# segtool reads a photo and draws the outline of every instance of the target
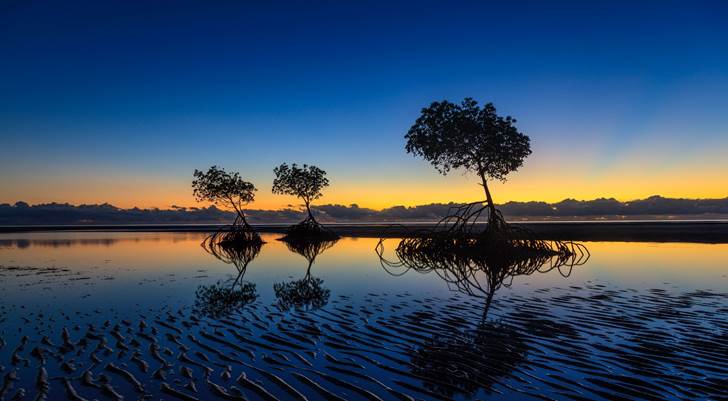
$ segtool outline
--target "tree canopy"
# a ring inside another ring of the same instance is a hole
[[[194,179],[192,183],[193,193],[195,197],[198,201],[208,201],[225,208],[234,210],[243,223],[247,225],[244,212],[243,207],[253,201],[257,190],[253,184],[241,178],[238,172],[228,172],[223,169],[216,166],[212,166],[205,172],[199,170],[195,170],[193,175]]]
[[[428,107],[422,109],[421,114],[405,136],[407,152],[422,157],[433,165],[441,174],[446,175],[450,170],[461,168],[475,173],[481,178],[489,206],[494,209],[487,183],[487,178],[504,181],[507,175],[521,167],[525,158],[531,154],[529,137],[521,132],[515,127],[516,119],[509,116],[504,117],[497,115],[495,105],[488,103],[481,107],[471,98],[465,98],[459,105],[448,101],[434,102]]]
[[[310,203],[314,200],[319,198],[323,195],[322,190],[330,184],[326,176],[326,172],[316,166],[304,164],[301,168],[295,163],[290,166],[284,163],[274,169],[275,178],[273,182],[272,193],[277,194],[291,195],[302,199],[306,207],[309,217],[313,218],[310,208]]]

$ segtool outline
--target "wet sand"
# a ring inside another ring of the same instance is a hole
[[[456,294],[447,298],[371,292],[359,300],[340,295],[320,310],[283,312],[259,301],[227,317],[210,318],[189,307],[174,309],[163,306],[123,314],[110,306],[87,314],[66,310],[35,310],[12,304],[0,305],[0,376],[0,399],[99,400],[143,399],[202,400],[220,399],[235,400],[448,400],[456,398],[609,400],[718,399],[728,397],[728,294],[701,291],[683,292],[668,288],[641,291],[591,284],[539,290],[531,296],[498,297],[487,321],[479,325],[481,303]]]
[[[543,239],[585,241],[673,242],[728,243],[728,222],[718,221],[703,221],[699,222],[689,221],[651,221],[625,222],[543,222],[513,223],[532,230]],[[123,231],[156,232],[212,232],[219,228],[219,225],[81,225],[77,226],[0,226],[0,233],[48,231]],[[340,236],[377,238],[386,237],[401,237],[416,234],[432,228],[432,224],[424,223],[394,224],[379,223],[375,224],[332,224],[326,225]],[[261,233],[284,233],[288,225],[254,225]]]
[[[158,400],[404,400],[713,400],[728,399],[728,304],[723,245],[631,244],[617,260],[599,257],[610,248],[594,247],[595,261],[604,274],[577,277],[588,265],[518,278],[516,286],[504,285],[497,293],[486,320],[482,320],[484,300],[450,291],[437,273],[400,275],[384,270],[373,251],[375,239],[342,239],[313,264],[269,235],[259,258],[241,267],[250,270],[243,279],[238,266],[215,258],[200,248],[201,235],[142,235],[114,243],[111,236],[80,235],[77,252],[66,252],[78,244],[63,237],[60,248],[8,239],[0,270],[0,400]],[[216,282],[243,282],[258,294],[223,314],[212,314],[199,304],[194,288]],[[321,277],[321,302],[282,307],[275,284],[310,276]],[[619,278],[620,260],[631,270],[651,273]],[[663,256],[654,270],[645,258],[648,249]],[[695,275],[708,265],[710,282]],[[707,260],[696,258],[708,249],[712,250]],[[678,270],[666,269],[667,263],[679,266]],[[367,251],[359,256],[354,244]]]

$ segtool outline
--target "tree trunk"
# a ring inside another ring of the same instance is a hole
[[[242,222],[242,226],[245,227],[250,227],[246,219],[245,214],[242,208],[239,208],[234,200],[230,197],[228,199],[237,215],[236,221],[235,221],[233,225],[237,224],[238,218]]]
[[[486,198],[487,205],[490,211],[490,216],[495,216],[495,207],[485,176],[482,172],[480,175]]]
[[[307,210],[308,216],[311,220],[315,222],[316,221],[312,214],[310,207],[309,202],[306,202],[305,205]]]
[[[248,223],[243,210],[241,209],[242,210],[238,210],[238,215],[240,219],[242,222],[243,227],[249,228],[250,227],[249,223]]]
[[[487,317],[491,304],[495,291],[491,288],[487,296],[481,320],[484,324],[487,319]]]
[[[237,284],[240,282],[242,288],[242,279],[245,271],[244,269],[238,271],[238,274],[235,280],[231,286],[231,289],[234,290]]]

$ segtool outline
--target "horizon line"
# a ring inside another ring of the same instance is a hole
[[[199,206],[183,206],[174,204],[168,205],[166,209],[158,206],[150,207],[141,207],[137,206],[127,207],[119,207],[108,201],[101,203],[76,203],[51,201],[31,204],[21,200],[12,203],[6,202],[0,202],[0,207],[4,206],[17,207],[18,204],[25,204],[30,207],[35,207],[53,205],[62,205],[75,207],[86,206],[110,206],[120,210],[182,210],[207,209],[213,207],[222,211],[228,211],[219,207],[213,203]],[[520,201],[510,200],[502,203],[496,202],[496,205],[500,206],[511,204],[544,203],[542,204],[553,205],[569,201],[584,202],[592,202],[602,200],[615,201],[624,204],[658,198],[667,200],[712,201],[728,200],[728,194],[724,197],[701,198],[679,197],[668,197],[657,194],[641,198],[624,200],[614,197],[600,197],[588,199],[580,199],[568,197],[556,202],[551,202],[539,200]],[[342,207],[366,209],[378,212],[398,207],[413,208],[424,206],[437,205],[448,205],[452,204],[457,205],[481,202],[485,204],[486,200],[477,200],[475,201],[464,201],[432,202],[408,205],[404,204],[394,204],[388,207],[378,208],[360,206],[358,203],[342,204],[344,203],[324,203],[317,205],[310,205],[314,208],[325,206],[337,206]],[[293,205],[289,204],[288,207],[283,207],[275,209],[262,209],[251,207],[246,207],[245,210],[256,211],[268,211],[273,212],[282,211],[297,210],[297,205]]]

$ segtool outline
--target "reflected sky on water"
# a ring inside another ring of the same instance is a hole
[[[132,399],[140,390],[107,364],[125,369],[137,378],[147,394],[157,398],[165,386],[190,394],[195,381],[199,399],[220,398],[217,386],[231,393],[242,385],[249,400],[267,399],[237,375],[245,373],[278,399],[290,399],[282,380],[312,400],[327,394],[332,399],[483,399],[539,399],[544,395],[556,399],[610,399],[612,391],[627,396],[644,393],[652,399],[707,399],[722,392],[721,376],[728,368],[721,357],[728,348],[725,330],[728,246],[710,244],[585,242],[591,256],[587,264],[518,276],[495,292],[493,309],[483,318],[483,301],[451,290],[437,274],[411,271],[396,277],[384,269],[375,250],[378,238],[344,238],[330,245],[312,249],[289,246],[266,233],[261,251],[212,254],[200,246],[205,236],[199,233],[60,232],[0,234],[0,372],[18,371],[15,386],[35,395],[39,367],[46,366],[51,377],[64,377],[88,399],[105,397],[99,390],[81,383],[78,370],[69,372],[66,360],[109,380],[118,391]],[[201,301],[214,300],[225,288],[244,288],[250,296],[223,315],[197,311]],[[144,369],[142,362],[156,364],[158,350],[170,363],[163,380]],[[384,256],[392,256],[398,239],[386,239]],[[54,378],[51,382],[50,399],[65,391]],[[65,328],[70,329],[71,346],[62,345]],[[45,349],[48,359],[42,364],[36,348]],[[214,373],[204,378],[205,368]],[[313,292],[318,298],[306,299]]]
[[[55,299],[71,302],[73,298],[83,296],[86,304],[102,290],[106,299],[112,295],[116,301],[125,302],[133,293],[135,302],[151,301],[172,297],[184,301],[198,284],[213,283],[235,273],[233,266],[223,263],[204,251],[200,244],[205,235],[200,233],[58,232],[46,233],[0,234],[0,265],[8,267],[67,268],[76,276],[53,280],[44,275],[32,274],[15,277],[4,271],[2,283],[4,297],[18,297],[30,301],[41,291]],[[516,279],[510,291],[527,291],[538,288],[579,284],[589,281],[600,281],[631,288],[646,288],[672,286],[683,288],[725,290],[728,282],[725,262],[728,258],[728,244],[586,242],[591,255],[588,264],[571,269],[561,269],[568,277],[556,271]],[[436,293],[448,290],[437,278],[411,272],[402,277],[391,277],[381,266],[374,250],[377,238],[343,238],[316,258],[313,271],[315,275],[324,279],[332,290],[340,294],[354,295],[374,289],[378,291]],[[257,258],[251,262],[245,279],[257,283],[263,299],[272,299],[272,283],[304,274],[307,264],[306,259],[286,248],[276,234],[264,234],[266,243]],[[398,240],[385,240],[385,254],[391,254]],[[20,281],[26,286],[16,287]]]

